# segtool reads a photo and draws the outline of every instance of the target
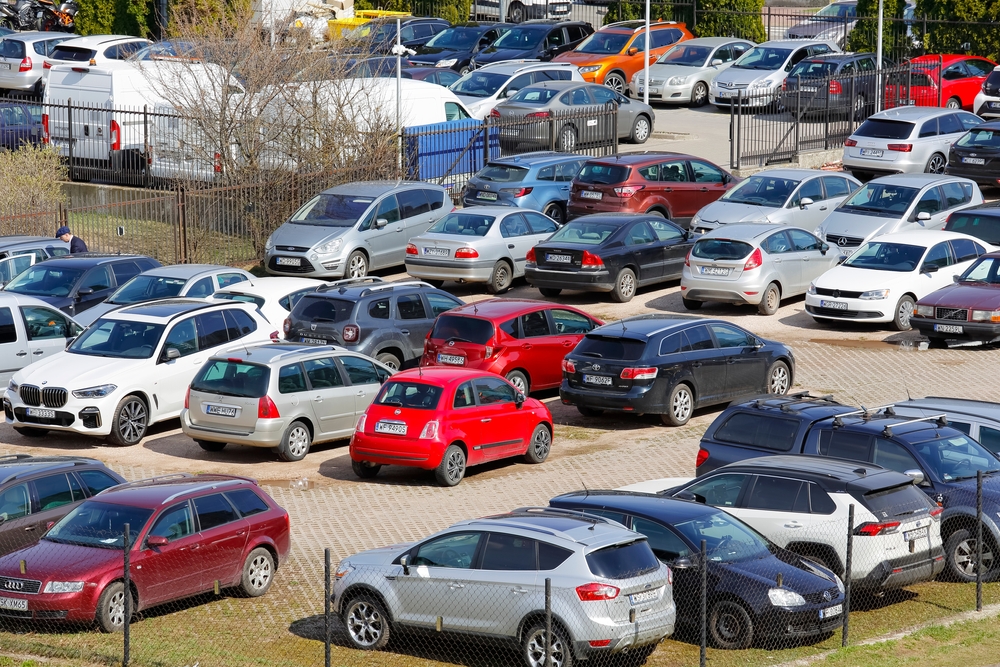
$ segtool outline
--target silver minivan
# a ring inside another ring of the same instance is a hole
[[[265,245],[264,265],[269,274],[325,278],[362,278],[371,270],[404,264],[406,245],[410,238],[421,234],[446,213],[454,210],[448,192],[440,186],[422,182],[392,181],[370,181],[339,185],[324,191],[309,200],[268,238]]]

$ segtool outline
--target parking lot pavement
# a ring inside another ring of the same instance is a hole
[[[685,106],[657,104],[653,103],[655,116],[654,133],[642,146],[623,144],[619,149],[624,152],[634,150],[657,150],[681,152],[705,158],[728,170],[730,162],[730,146],[729,137],[730,115],[728,111],[720,111],[710,104],[700,108],[692,108]],[[655,135],[669,133],[672,138],[662,138]]]

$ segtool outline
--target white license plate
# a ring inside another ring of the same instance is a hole
[[[383,433],[397,435],[406,435],[407,431],[407,425],[404,423],[380,421],[375,424],[375,433]]]
[[[944,333],[963,334],[963,327],[956,325],[934,324],[934,331]]]
[[[447,248],[428,247],[424,247],[424,255],[439,256],[449,256],[450,252]]]
[[[237,411],[236,407],[230,407],[215,405],[206,405],[206,414],[228,417],[236,417]]]
[[[304,343],[318,344],[325,345],[327,340],[321,339],[311,338],[303,337],[300,341]]]
[[[10,70],[12,66],[8,63],[0,63],[0,69]]]
[[[701,267],[701,272],[703,275],[722,276],[730,276],[731,268],[715,267]]]
[[[925,538],[929,535],[929,527],[923,527],[909,531],[904,531],[903,536],[905,541],[912,541]]]
[[[454,365],[465,365],[465,357],[457,355],[443,354],[438,353],[437,358],[438,363]]]
[[[589,375],[585,374],[583,377],[583,382],[589,384],[611,386],[613,381],[611,376]]]
[[[301,266],[301,259],[292,257],[279,257],[275,260],[277,265],[288,266]]]
[[[815,87],[805,86],[801,88],[802,92],[811,92],[809,93],[817,92],[817,88]]]
[[[819,610],[819,619],[829,618],[840,615],[843,611],[843,605],[836,605],[831,607]]]
[[[880,149],[860,149],[860,155],[864,157],[883,157],[884,151]]]
[[[738,91],[720,90],[717,96],[720,98],[725,99],[732,98],[737,96]]]
[[[821,307],[826,308],[837,310],[841,310],[848,311],[848,304],[845,302],[831,301],[821,300],[820,305]]]
[[[492,192],[478,191],[477,197],[481,199],[495,201],[498,197],[497,193]]]
[[[658,588],[656,589],[642,592],[629,595],[629,601],[631,605],[636,605],[658,599],[662,589]]]
[[[985,164],[985,158],[976,158],[962,157],[962,163],[966,164],[983,165]]]
[[[1000,102],[989,102],[987,106],[991,109],[1000,109]]]
[[[4,597],[0,597],[0,608],[4,609],[22,611],[28,611],[27,599],[17,599]]]
[[[28,416],[40,418],[45,418],[52,419],[56,417],[55,410],[50,409],[34,408],[27,408],[26,412]]]
[[[604,193],[595,191],[581,191],[580,196],[583,198],[598,200],[602,199]]]
[[[567,264],[572,262],[572,258],[570,255],[556,254],[546,254],[546,261],[553,263],[567,263]]]

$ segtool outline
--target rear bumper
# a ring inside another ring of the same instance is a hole
[[[614,279],[607,270],[599,271],[561,271],[533,268],[525,268],[525,278],[528,283],[538,288],[567,289],[587,291],[609,292],[614,289]]]
[[[581,216],[600,213],[643,212],[641,211],[630,211],[624,206],[625,200],[618,197],[608,197],[601,200],[596,200],[570,199],[567,206],[567,212],[570,219]]]
[[[997,185],[1000,181],[1000,163],[994,161],[990,166],[974,165],[966,165],[959,163],[954,163],[950,162],[946,169],[946,174],[967,178],[979,184],[992,185]],[[996,114],[1000,117],[1000,111]]]
[[[617,654],[657,644],[663,639],[673,633],[676,620],[676,607],[672,602],[668,608],[646,618],[641,617],[634,623],[617,623],[592,619],[584,624],[591,626],[582,632],[576,632],[577,636],[586,635],[587,639],[573,641],[574,653],[578,659],[600,658],[602,655]],[[604,647],[592,647],[589,641],[610,639],[609,645]]]
[[[920,333],[931,338],[955,340],[978,341],[989,342],[1000,339],[1000,324],[950,321],[919,317],[911,317],[911,324],[914,328],[918,329]],[[962,333],[939,332],[935,330],[936,325],[951,326],[958,326],[962,328]]]
[[[180,416],[180,420],[183,433],[195,440],[204,440],[213,442],[228,443],[254,447],[265,447],[270,448],[277,447],[280,443],[289,420],[285,418],[257,420],[255,427],[249,431],[236,428],[225,428],[214,424],[210,425],[194,423],[191,418],[191,410],[183,409]]]
[[[912,555],[902,558],[880,562],[863,579],[852,581],[852,586],[864,589],[894,589],[934,579],[944,569],[945,565],[943,548],[939,545],[928,553]]]
[[[634,386],[625,392],[607,391],[570,385],[564,378],[559,391],[561,400],[565,404],[588,408],[611,411],[630,412],[637,414],[662,414],[667,412],[666,398],[668,394],[667,382],[659,378],[649,385]]]
[[[765,289],[769,281],[751,281],[745,280],[741,277],[735,280],[717,280],[700,277],[700,273],[695,273],[696,267],[684,267],[681,283],[681,291],[684,298],[699,301],[714,301],[728,303],[756,305],[760,303]],[[757,274],[762,275],[758,269]]]
[[[399,437],[368,434],[360,435],[356,432],[350,442],[349,452],[352,460],[368,462],[381,465],[397,465],[432,470],[440,464],[445,447],[443,443],[427,440],[419,440],[414,436]]]
[[[462,280],[468,282],[486,282],[490,280],[495,262],[490,260],[454,261],[422,258],[416,257],[412,258],[408,256],[405,261],[405,267],[408,274],[415,278],[438,280]]]

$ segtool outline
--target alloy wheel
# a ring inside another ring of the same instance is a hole
[[[630,273],[624,273],[619,280],[619,290],[623,297],[630,298],[635,294],[635,277]]]
[[[463,478],[466,463],[464,454],[460,449],[456,449],[448,457],[446,465],[446,473],[449,480],[456,484]]]
[[[908,299],[905,299],[900,302],[898,314],[898,319],[904,330],[910,328],[910,319],[914,306],[913,302]]]
[[[269,582],[272,575],[271,564],[270,559],[261,553],[251,561],[248,571],[250,585],[256,590],[260,590],[266,587]]]
[[[674,395],[670,408],[677,421],[685,421],[690,418],[692,407],[692,396],[688,390],[683,388]]]
[[[113,594],[108,603],[108,616],[111,622],[115,626],[123,626],[125,622],[125,591],[123,590]]]
[[[927,166],[927,173],[940,174],[944,173],[946,162],[942,155],[934,154],[930,159]]]
[[[551,436],[546,428],[541,428],[536,433],[532,441],[531,445],[537,458],[541,460],[547,458],[551,443]]]
[[[136,398],[129,401],[122,408],[119,416],[118,425],[118,429],[123,441],[130,443],[134,443],[139,441],[145,433],[148,415],[145,406],[142,401]]]
[[[704,105],[708,97],[708,88],[702,81],[695,84],[692,95],[692,104],[695,106],[700,106]]]
[[[359,600],[352,604],[347,615],[346,624],[347,629],[355,643],[362,647],[374,646],[379,640],[384,632],[385,626],[385,620],[382,616],[379,609],[369,602],[364,600]]]
[[[348,268],[349,278],[358,278],[365,277],[367,273],[367,263],[363,255],[358,254],[352,257]]]
[[[540,628],[529,637],[527,644],[526,657],[530,667],[561,667],[564,663],[564,652],[566,648],[563,644],[561,638],[557,633],[553,633],[551,641],[551,660],[546,663],[546,641],[544,629]]]
[[[975,577],[977,568],[976,555],[977,542],[975,538],[970,538],[959,543],[955,550],[955,563],[958,569],[968,576]],[[987,572],[991,570],[993,565],[993,552],[987,548],[988,541],[983,546],[982,560],[983,572]]]
[[[769,380],[769,389],[772,394],[782,395],[786,393],[788,389],[789,378],[787,369],[782,365],[777,365],[772,371]]]
[[[605,78],[605,86],[620,93],[624,93],[625,87],[625,80],[618,74],[611,74]]]

